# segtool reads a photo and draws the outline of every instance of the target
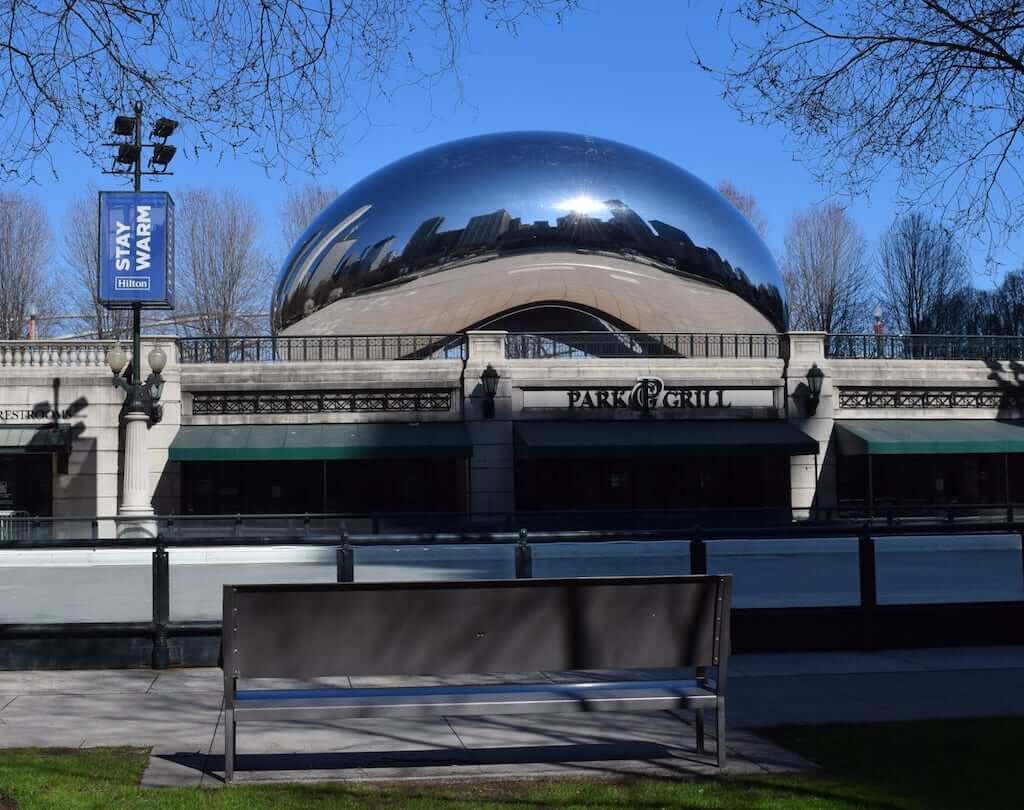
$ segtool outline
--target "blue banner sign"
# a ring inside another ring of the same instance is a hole
[[[99,192],[99,236],[98,299],[109,308],[127,307],[140,302],[144,308],[169,308],[173,306],[174,211],[172,198],[165,192]]]

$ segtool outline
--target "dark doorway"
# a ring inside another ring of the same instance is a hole
[[[0,454],[0,511],[12,510],[44,517],[52,516],[53,498],[54,456],[50,453],[37,452],[38,453]]]
[[[712,456],[690,457],[681,456],[673,459],[553,459],[519,461],[516,466],[516,503],[519,510],[571,511],[604,509],[635,510],[774,508],[788,510],[790,506],[789,458],[781,456],[741,457]]]
[[[1017,454],[1008,456],[997,454],[925,454],[840,456],[837,468],[837,487],[840,507],[860,509],[902,509],[914,512],[934,506],[941,507],[960,505],[998,505],[1024,495],[1017,483],[1024,467]]]
[[[183,462],[183,513],[190,514],[386,513],[397,512],[456,512],[465,510],[465,461],[461,459],[390,459],[386,460],[299,461]]]

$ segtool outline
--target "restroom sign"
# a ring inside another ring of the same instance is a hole
[[[145,308],[169,308],[173,306],[174,202],[167,192],[99,192],[99,209],[98,300],[109,308],[129,307],[138,302]]]

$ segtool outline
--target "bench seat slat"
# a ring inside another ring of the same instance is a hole
[[[700,688],[694,679],[672,679],[665,680],[589,681],[560,682],[432,685],[426,686],[350,687],[310,689],[306,688],[290,689],[273,688],[261,689],[240,689],[235,692],[235,701],[265,701],[337,698],[358,699],[400,697],[407,698],[512,693],[516,694],[531,693],[580,693],[613,690],[685,690]],[[703,691],[713,694],[713,685],[709,683],[709,688]]]
[[[635,682],[567,684],[548,684],[415,687],[384,689],[280,690],[250,690],[236,694],[235,714],[238,721],[271,717],[296,719],[328,715],[341,717],[406,716],[433,716],[449,714],[495,714],[558,711],[636,711],[673,708],[693,708],[701,705],[714,706],[716,694],[692,681],[663,681],[659,682]]]

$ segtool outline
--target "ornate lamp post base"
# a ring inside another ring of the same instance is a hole
[[[125,432],[123,492],[121,507],[119,511],[118,537],[155,537],[158,531],[149,494],[149,476],[146,447],[146,438],[150,416],[147,412],[131,410],[124,414]]]
[[[149,353],[149,363],[153,372],[142,384],[139,358],[141,347],[138,311],[136,307],[133,339],[134,345],[131,366],[121,347],[116,347],[108,354],[107,361],[114,375],[113,383],[127,392],[127,399],[121,417],[124,424],[124,445],[122,494],[117,531],[118,537],[151,539],[157,537],[157,526],[151,501],[147,449],[147,432],[150,424],[160,420],[162,411],[159,401],[163,388],[163,381],[160,375],[166,363],[166,355],[158,346]],[[127,380],[121,376],[121,369],[130,368]]]

